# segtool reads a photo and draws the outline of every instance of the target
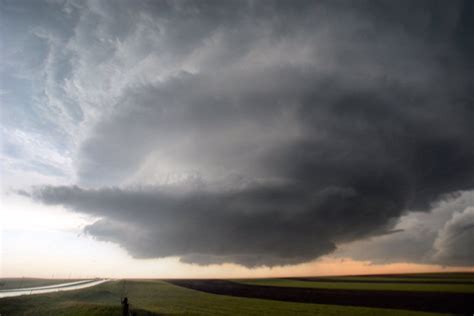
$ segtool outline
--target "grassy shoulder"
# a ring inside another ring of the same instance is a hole
[[[75,291],[0,299],[0,313],[6,315],[116,315],[120,309],[120,296],[125,288],[128,297],[134,311],[138,311],[138,315],[294,315],[353,315],[357,316],[376,315],[388,316],[403,315],[421,316],[426,315],[438,315],[440,314],[372,308],[296,303],[234,297],[210,294],[175,286],[163,281],[153,280],[138,280],[134,281],[126,281],[124,287],[124,283],[120,281],[109,282],[95,287]]]
[[[411,291],[439,292],[454,293],[474,293],[474,284],[433,284],[411,283],[371,283],[363,282],[359,283],[355,282],[333,282],[311,281],[304,281],[288,279],[237,279],[233,282],[254,285],[290,287],[307,288],[330,289],[359,290],[372,290]]]
[[[4,290],[35,287],[54,285],[57,284],[73,282],[82,280],[78,279],[52,279],[30,278],[0,278],[0,290]]]

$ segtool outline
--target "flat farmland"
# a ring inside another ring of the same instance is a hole
[[[125,281],[113,281],[90,288],[76,291],[0,299],[0,314],[5,315],[70,315],[74,316],[85,315],[120,315],[120,298],[125,292],[131,304],[132,311],[139,315],[296,315],[352,315],[358,316],[374,315],[391,316],[402,315],[415,316],[442,315],[437,313],[430,313],[401,310],[352,306],[342,306],[326,304],[311,304],[299,302],[289,302],[266,299],[247,298],[207,293],[172,284],[161,280],[129,280]]]
[[[454,283],[436,283],[436,281],[424,282],[416,283],[403,281],[399,282],[392,280],[387,282],[383,281],[371,282],[365,282],[362,280],[352,281],[354,280],[338,280],[316,279],[248,279],[246,280],[232,280],[235,282],[244,284],[266,286],[292,287],[299,288],[331,289],[346,290],[362,290],[385,291],[405,291],[428,292],[459,293],[474,293],[474,283],[459,283],[459,280]]]
[[[297,277],[289,278],[287,279],[310,281],[335,282],[353,282],[376,283],[411,283],[434,284],[474,284],[474,273],[440,273],[438,274],[426,273],[424,274],[386,275],[376,275],[354,276],[336,276],[314,277]]]
[[[401,284],[398,290],[356,289],[324,288],[325,284],[319,287],[313,286],[302,287],[308,282],[300,281],[303,286],[298,287],[294,284],[298,281],[266,279],[262,280],[245,281],[249,283],[224,280],[176,280],[170,281],[174,284],[209,293],[244,297],[318,304],[326,304],[346,306],[359,306],[405,310],[428,311],[432,312],[462,314],[470,314],[474,309],[474,293],[466,292],[415,291],[402,287],[408,284]],[[378,284],[366,284],[369,286]]]
[[[132,311],[138,315],[330,315],[380,315],[384,316],[401,315],[421,316],[426,315],[471,315],[474,311],[474,295],[471,284],[472,274],[461,276],[439,277],[440,284],[424,283],[438,280],[436,275],[414,277],[410,276],[370,276],[316,277],[281,279],[199,280],[180,279],[170,280],[116,280],[85,289],[64,292],[14,297],[0,299],[0,315],[120,315],[121,308],[120,299],[124,296],[128,297]],[[416,278],[418,283],[407,282]],[[401,283],[392,283],[398,279]]]

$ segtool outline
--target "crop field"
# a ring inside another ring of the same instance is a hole
[[[433,272],[431,273],[417,273],[395,274],[369,275],[355,276],[354,277],[359,278],[369,279],[376,278],[395,278],[399,279],[402,278],[411,278],[409,279],[418,278],[424,279],[428,278],[438,279],[451,279],[455,280],[457,279],[466,280],[470,280],[474,281],[474,272],[446,272],[442,273],[438,272]],[[346,275],[341,277],[347,277]],[[350,276],[348,277],[352,277],[354,276]]]
[[[433,292],[443,292],[448,293],[452,292],[457,293],[474,293],[474,283],[461,284],[457,283],[452,284],[446,283],[437,284],[432,282],[428,283],[412,283],[404,282],[396,283],[396,281],[384,282],[365,282],[361,280],[355,282],[346,280],[342,282],[329,280],[315,280],[309,279],[305,280],[295,279],[255,279],[253,280],[234,280],[235,282],[253,285],[274,286],[304,288],[329,289],[354,290],[392,291],[410,291]]]
[[[395,274],[389,275],[377,275],[355,276],[335,276],[313,277],[300,277],[288,278],[290,279],[303,280],[320,281],[343,282],[360,282],[375,283],[379,282],[388,283],[426,283],[445,284],[443,283],[452,284],[474,284],[474,273],[424,273],[422,274],[405,274],[399,275]]]
[[[452,284],[474,284],[474,279],[450,278],[414,278],[398,277],[400,278],[392,277],[299,277],[290,278],[288,279],[303,280],[315,281],[340,282],[353,282],[376,283],[380,282],[383,283],[421,283]]]
[[[313,284],[320,281],[307,281],[291,279],[263,279],[255,280],[115,280],[85,289],[74,291],[6,298],[0,299],[0,315],[121,315],[120,299],[124,296],[128,297],[132,311],[138,315],[322,315],[420,315],[468,314],[474,309],[474,294],[470,291],[459,293],[452,292],[414,291],[410,289],[411,284],[402,283],[397,291],[388,291],[375,289],[365,290],[300,287],[295,287],[296,282]],[[379,283],[367,283],[368,287]]]

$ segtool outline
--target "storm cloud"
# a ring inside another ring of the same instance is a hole
[[[389,234],[376,236],[345,244],[335,251],[334,257],[348,257],[358,260],[368,260],[374,263],[381,264],[403,262],[462,266],[472,266],[474,250],[472,248],[474,230],[470,219],[474,202],[474,193],[470,191],[451,196],[436,204],[430,212],[411,212],[401,217],[397,222],[393,231]]]
[[[285,1],[194,2],[182,1],[92,2],[80,5],[72,1],[60,5],[73,19],[74,30],[63,44],[70,56],[70,72],[63,72],[62,91],[82,109],[83,116],[76,125],[82,132],[75,142],[73,157],[77,186],[39,186],[27,194],[46,204],[60,205],[101,218],[84,230],[98,239],[118,243],[136,258],[179,257],[185,262],[204,264],[231,262],[251,267],[303,263],[334,251],[339,245],[391,232],[401,217],[413,211],[427,212],[447,196],[474,189],[474,175],[473,4],[469,1],[396,1],[299,1],[295,4]],[[472,238],[472,207],[447,219],[435,243],[438,252],[429,257],[447,264],[474,265],[473,253],[459,255]],[[399,257],[409,258],[409,251]]]

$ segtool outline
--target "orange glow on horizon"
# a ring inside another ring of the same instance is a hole
[[[434,265],[410,263],[375,264],[368,261],[358,261],[347,258],[337,258],[325,257],[315,261],[293,266],[285,266],[281,267],[248,269],[231,264],[219,265],[202,268],[208,270],[210,276],[196,276],[200,277],[229,278],[252,278],[306,276],[331,276],[354,275],[385,274],[418,273],[443,272],[474,272],[474,267],[445,267],[438,265]]]
[[[338,258],[324,257],[315,261],[298,265],[290,266],[248,268],[233,264],[228,264],[204,266],[180,263],[178,258],[172,258],[157,260],[137,260],[129,258],[121,262],[110,262],[105,265],[108,269],[94,270],[93,266],[84,265],[81,272],[71,274],[71,264],[62,265],[59,261],[55,264],[50,261],[48,265],[39,266],[37,271],[31,270],[31,266],[27,269],[22,269],[18,266],[3,269],[1,277],[9,277],[76,278],[102,277],[115,278],[155,278],[159,279],[174,278],[224,278],[228,279],[239,278],[256,278],[314,276],[331,276],[354,275],[415,273],[446,272],[474,272],[474,267],[444,267],[437,265],[406,263],[374,264],[369,261],[357,261],[345,258]],[[69,266],[69,269],[64,268]]]

